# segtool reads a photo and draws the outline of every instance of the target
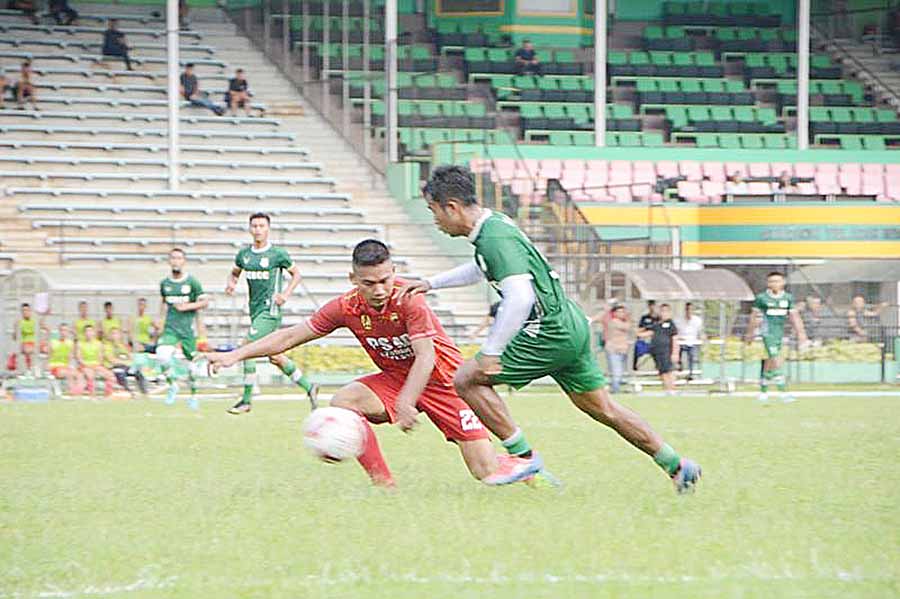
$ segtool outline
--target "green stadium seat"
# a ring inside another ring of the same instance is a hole
[[[629,58],[627,52],[612,51],[608,53],[608,64],[615,66],[624,66],[629,64]]]
[[[682,92],[687,93],[702,93],[705,91],[702,87],[701,80],[693,79],[687,78],[689,79],[680,79],[680,88]]]
[[[751,123],[756,121],[756,116],[752,107],[742,106],[738,106],[733,109],[734,119],[739,122]]]
[[[574,52],[570,50],[557,50],[554,54],[554,60],[556,63],[565,64],[576,63],[577,61]]]
[[[643,93],[654,92],[658,90],[658,85],[659,81],[652,79],[638,79],[636,82],[636,91],[639,93]]]
[[[813,107],[815,106],[809,108],[809,117],[810,121],[815,122],[830,122],[831,118],[828,109],[824,107]]]
[[[689,121],[694,122],[704,122],[710,120],[710,112],[708,107],[704,106],[689,106],[687,110],[687,116]]]
[[[880,136],[866,136],[862,139],[866,150],[886,150],[884,137]]]
[[[860,137],[856,135],[840,135],[839,138],[840,144],[842,149],[849,150],[862,150],[863,148],[862,141]]]
[[[765,148],[762,136],[749,134],[745,134],[741,136],[741,141],[743,148],[748,149],[761,149]]]
[[[658,132],[647,132],[642,134],[642,138],[643,146],[648,147],[660,147],[664,145],[664,141],[663,134]]]
[[[591,132],[575,132],[571,134],[572,143],[575,145],[590,146],[594,146],[594,134]]]
[[[646,26],[643,31],[643,35],[644,39],[651,40],[656,40],[663,39],[663,28],[659,26]]]
[[[657,81],[659,91],[665,93],[671,93],[680,91],[679,84],[679,80],[675,79],[661,79]]]
[[[868,108],[855,108],[851,110],[854,121],[858,123],[875,123],[875,115],[873,110]]]
[[[573,145],[572,134],[568,132],[558,131],[551,131],[548,136],[550,145],[568,146]]]
[[[651,65],[650,56],[645,52],[632,52],[628,54],[628,64],[633,65]]]
[[[523,104],[520,107],[519,115],[520,113],[520,118],[543,118],[543,112],[539,105]]]
[[[718,122],[725,121],[729,121],[733,120],[733,113],[731,107],[727,106],[711,106],[710,109],[711,115],[711,119]]]
[[[672,53],[668,52],[650,52],[650,64],[657,66],[667,66],[672,64]]]
[[[853,117],[850,109],[842,107],[832,107],[830,110],[831,120],[832,122],[841,123],[849,123],[853,121]]]
[[[877,109],[875,115],[877,122],[882,123],[890,123],[898,121],[897,113],[893,110],[887,109]]]
[[[643,142],[641,134],[636,132],[620,132],[615,135],[618,137],[618,145],[624,147],[642,147]]]
[[[720,134],[718,137],[719,142],[719,146],[724,149],[740,149],[741,145],[740,140],[741,136],[737,134]]]
[[[763,144],[766,149],[785,149],[788,147],[787,143],[787,139],[783,136],[763,136]]]

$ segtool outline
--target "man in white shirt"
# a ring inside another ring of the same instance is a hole
[[[685,313],[684,318],[676,322],[676,326],[679,334],[679,340],[681,355],[681,364],[683,369],[685,362],[685,354],[687,354],[688,375],[687,379],[692,381],[693,375],[693,371],[695,363],[700,367],[700,348],[703,342],[705,336],[703,330],[703,322],[702,318],[693,312],[692,303],[688,302],[685,306]]]

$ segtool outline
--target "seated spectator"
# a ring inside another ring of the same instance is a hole
[[[852,298],[851,308],[847,311],[849,335],[851,339],[860,342],[873,341],[880,340],[880,330],[881,326],[880,313],[883,308],[887,306],[887,303],[883,303],[874,308],[867,305],[865,298],[861,294]]]
[[[67,323],[60,323],[58,333],[51,334],[48,327],[42,327],[45,339],[49,337],[48,348],[49,355],[48,364],[50,375],[57,380],[65,379],[68,393],[75,395],[83,393],[84,387],[84,378],[77,368],[72,366],[72,359],[74,355],[75,344],[72,332]]]
[[[125,34],[117,29],[118,21],[115,19],[110,19],[107,30],[104,33],[102,51],[103,57],[122,57],[128,71],[133,70],[131,64],[129,53],[129,47],[125,38]]]
[[[128,346],[123,340],[121,330],[113,327],[104,341],[104,367],[112,371],[119,385],[127,391],[133,399],[134,395],[128,383],[128,376],[133,376],[136,380],[142,395],[147,395],[147,388],[146,381],[140,369],[133,366],[132,353]]]
[[[250,117],[250,94],[248,88],[248,83],[244,75],[243,69],[237,69],[235,73],[235,77],[229,80],[228,90],[226,93],[227,102],[232,116],[236,116],[238,107],[243,108],[246,116]]]
[[[829,306],[823,306],[822,300],[817,296],[813,295],[806,298],[806,305],[807,309],[801,314],[804,324],[804,328],[808,338],[814,345],[821,345],[822,341],[829,337],[829,332],[833,333],[835,316],[834,312]]]
[[[98,340],[93,326],[89,325],[84,328],[85,340],[77,342],[76,349],[76,358],[81,372],[86,380],[87,393],[93,397],[95,389],[95,377],[101,377],[104,381],[104,396],[108,397],[112,395],[115,376],[112,372],[103,365],[103,343]]]
[[[24,61],[21,66],[20,73],[20,78],[15,87],[16,98],[19,109],[24,109],[26,98],[31,104],[33,110],[39,110],[36,104],[36,94],[32,79],[33,73],[30,61]]]
[[[736,171],[728,178],[725,184],[725,193],[729,195],[743,195],[748,193],[748,188],[740,173]]]
[[[523,75],[529,73],[539,76],[543,74],[541,65],[536,57],[536,52],[530,40],[523,40],[523,46],[517,50],[514,57],[515,61],[516,71],[518,75]]]
[[[5,70],[0,66],[0,110],[4,110],[4,104],[7,90],[13,88],[9,85],[5,74]]]
[[[50,0],[49,5],[49,10],[50,14],[58,25],[72,25],[78,18],[78,13],[70,7],[67,0]]]
[[[783,194],[792,193],[796,193],[798,189],[791,175],[786,171],[782,171],[778,179],[776,186],[777,192]]]
[[[32,23],[36,25],[39,24],[39,20],[37,16],[36,0],[9,0],[8,4],[8,8],[12,10],[21,10],[25,16],[29,17]]]
[[[188,63],[180,78],[180,89],[182,96],[185,100],[189,101],[191,105],[209,109],[219,116],[224,114],[224,109],[213,103],[200,89],[198,80],[194,72],[194,63]]]

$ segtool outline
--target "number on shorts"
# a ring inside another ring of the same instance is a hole
[[[481,422],[472,410],[467,409],[465,410],[460,410],[459,413],[461,426],[463,431],[479,430],[483,428]]]

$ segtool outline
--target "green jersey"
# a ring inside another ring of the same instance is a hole
[[[763,325],[762,334],[765,336],[771,336],[782,339],[784,331],[784,325],[789,313],[794,307],[794,301],[793,297],[790,293],[784,292],[779,296],[774,296],[767,290],[757,295],[754,302],[753,307],[761,312],[763,316]]]
[[[180,338],[194,338],[193,326],[196,310],[181,312],[174,307],[179,304],[194,302],[201,298],[204,294],[200,282],[191,275],[185,275],[180,279],[173,279],[169,277],[162,280],[160,284],[160,291],[163,301],[167,306],[164,334],[171,333]]]
[[[566,306],[567,300],[557,274],[525,234],[505,214],[485,210],[469,237],[475,248],[475,261],[495,290],[500,293],[500,283],[509,276],[525,275],[531,278],[537,300],[525,328],[536,325],[543,321],[556,315]]]
[[[251,319],[266,312],[269,316],[281,317],[281,307],[273,301],[274,295],[281,292],[283,280],[283,271],[293,267],[293,261],[283,248],[273,246],[270,244],[263,248],[257,249],[250,246],[240,249],[235,258],[235,266],[245,272],[249,293],[249,306]]]

